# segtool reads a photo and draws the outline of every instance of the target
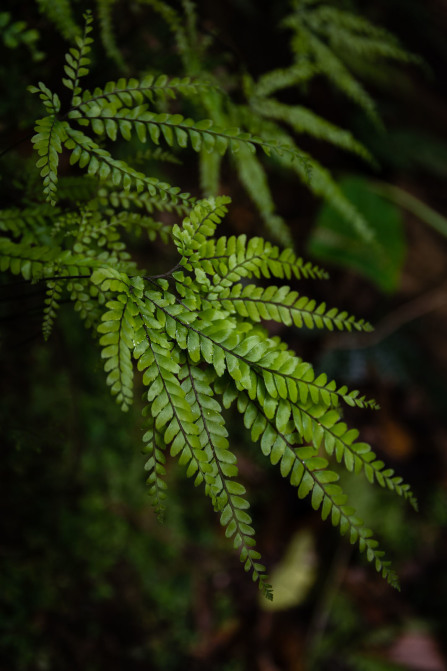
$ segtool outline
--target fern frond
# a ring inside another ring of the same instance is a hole
[[[213,276],[212,292],[219,291],[229,287],[243,278],[260,277],[271,277],[292,279],[311,278],[327,279],[328,275],[325,271],[296,255],[291,248],[282,250],[261,238],[253,237],[248,240],[246,235],[209,239],[200,247],[198,263],[203,270]]]
[[[164,478],[166,475],[166,456],[165,458],[166,447],[161,433],[155,428],[154,419],[150,417],[146,420],[145,431],[143,438],[144,447],[143,452],[149,456],[144,467],[148,474],[146,482],[148,486],[148,493],[153,507],[159,521],[163,521],[165,509],[166,492],[167,486]]]
[[[401,478],[395,476],[392,469],[384,469],[384,463],[377,459],[367,443],[354,443],[359,434],[341,422],[340,414],[333,406],[340,398],[350,405],[375,407],[374,402],[368,402],[355,391],[350,393],[344,386],[337,390],[334,382],[327,383],[327,377],[323,374],[316,379],[312,367],[282,348],[278,348],[273,340],[259,334],[246,337],[240,327],[236,329],[227,319],[218,318],[217,314],[209,322],[209,316],[203,324],[200,313],[192,325],[163,305],[153,303],[190,333],[177,340],[180,347],[187,349],[195,362],[201,356],[214,367],[218,375],[222,377],[226,368],[239,390],[245,389],[251,398],[257,398],[262,404],[268,420],[275,416],[279,431],[293,418],[296,430],[305,442],[313,443],[318,450],[322,444],[329,455],[335,454],[338,462],[343,461],[348,470],[358,472],[363,469],[369,481],[375,480],[383,487],[387,487],[407,499],[416,507],[416,501],[408,485],[404,485]],[[178,333],[178,327],[172,330],[173,336]]]
[[[59,156],[62,152],[62,145],[67,140],[68,123],[59,120],[53,115],[37,120],[35,128],[36,133],[32,138],[35,150],[40,157],[35,166],[41,169],[40,174],[43,179],[43,191],[48,202],[54,206],[56,203],[56,198],[58,174],[57,172],[59,160]]]
[[[110,271],[107,278],[107,270],[93,272],[91,279],[94,285],[99,286],[103,289],[111,290],[117,293],[116,299],[107,302],[106,306],[108,310],[102,315],[102,321],[97,330],[101,335],[99,343],[102,347],[101,356],[105,360],[104,369],[107,374],[106,382],[111,388],[111,393],[116,396],[122,410],[127,411],[133,399],[133,374],[132,355],[135,345],[136,332],[140,326],[140,320],[135,318],[139,316],[139,310],[134,298],[137,295],[139,299],[142,293],[139,278],[128,280],[126,276],[116,272],[110,278]],[[108,287],[104,286],[108,280]]]
[[[225,215],[227,211],[226,205],[232,200],[228,197],[224,196],[219,197],[197,202],[186,219],[184,219],[181,228],[176,223],[172,230],[172,238],[182,258],[180,262],[187,270],[193,270],[192,264],[198,261],[200,254],[199,250],[206,241],[214,235],[217,226]]]
[[[258,100],[252,100],[252,105],[254,109],[264,117],[287,123],[298,133],[304,133],[328,142],[343,149],[354,153],[371,163],[373,160],[370,153],[360,142],[356,141],[352,134],[348,131],[342,129],[327,121],[310,110],[300,105],[290,106],[272,99],[262,98]]]
[[[249,97],[255,97],[264,98],[282,89],[299,85],[308,81],[318,74],[318,69],[312,64],[306,61],[303,61],[298,63],[294,64],[287,68],[276,69],[268,72],[260,76],[258,80],[254,82],[251,88]]]
[[[89,71],[90,60],[87,55],[91,50],[90,46],[93,42],[92,38],[88,36],[92,31],[92,26],[93,18],[89,10],[84,15],[84,29],[82,37],[76,36],[75,40],[78,48],[70,48],[65,57],[66,62],[64,70],[67,77],[62,79],[62,83],[72,92],[72,105],[78,100],[81,89],[79,86],[79,79],[84,76],[88,75]]]
[[[318,450],[313,447],[301,447],[301,436],[295,432],[293,426],[288,423],[279,428],[277,419],[268,418],[257,402],[252,400],[246,393],[238,393],[237,407],[244,417],[244,424],[251,432],[252,441],[260,443],[263,454],[269,458],[273,465],[279,464],[281,475],[288,478],[292,486],[296,487],[300,499],[311,495],[311,506],[316,510],[320,509],[322,519],[326,520],[329,516],[333,525],[338,527],[342,535],[347,534],[352,544],[357,544],[361,553],[365,552],[368,560],[375,565],[376,570],[394,587],[398,587],[398,580],[388,561],[384,560],[384,553],[379,548],[378,541],[373,538],[373,533],[355,513],[355,509],[347,504],[347,497],[337,483],[339,477],[335,472],[328,470],[328,461],[318,456]],[[224,394],[224,403],[227,408],[233,400],[231,394]]]
[[[36,206],[32,206],[21,209],[15,208],[0,210],[0,231],[9,232],[14,237],[26,236],[27,241],[36,241],[40,230],[45,230],[45,225],[47,221],[57,215],[59,210],[49,204],[43,203]]]
[[[327,310],[325,302],[318,305],[315,301],[304,296],[300,296],[298,292],[292,290],[287,286],[278,287],[271,285],[265,289],[252,284],[246,285],[236,284],[230,289],[226,289],[214,295],[208,293],[208,298],[211,303],[218,303],[226,310],[244,317],[248,317],[252,322],[258,322],[262,319],[275,321],[289,326],[293,324],[299,328],[325,328],[331,331],[335,328],[341,330],[372,331],[372,326],[362,319],[358,319],[334,308]]]
[[[187,399],[193,409],[197,409],[198,417],[199,440],[207,457],[210,470],[199,477],[204,479],[206,493],[210,496],[216,510],[220,512],[220,523],[226,528],[225,533],[227,538],[233,538],[233,547],[238,550],[245,570],[251,572],[254,581],[259,581],[259,587],[267,598],[272,599],[271,587],[267,582],[264,566],[259,563],[260,553],[254,549],[255,543],[251,517],[248,512],[249,504],[245,497],[246,491],[243,485],[232,479],[238,476],[236,457],[230,452],[225,424],[218,401],[214,397],[210,384],[213,380],[213,374],[187,362],[182,369],[181,376],[184,380],[183,387],[187,395]]]
[[[139,193],[145,190],[152,196],[168,200],[173,207],[179,203],[185,205],[190,199],[190,195],[186,193],[181,193],[179,187],[173,187],[153,177],[149,177],[134,169],[123,161],[115,159],[104,149],[99,147],[91,138],[80,131],[68,127],[65,145],[71,152],[70,161],[72,165],[78,163],[81,168],[87,168],[88,175],[97,175],[100,180],[107,180],[115,187],[123,186],[123,190],[126,192],[132,189]]]
[[[43,338],[47,341],[50,337],[56,314],[60,304],[59,302],[63,291],[63,283],[59,281],[49,281],[47,284],[47,295],[45,299],[44,317],[42,326]]]
[[[208,152],[216,152],[223,156],[228,150],[236,154],[242,147],[247,147],[253,154],[258,146],[266,155],[276,154],[280,155],[287,154],[294,160],[303,160],[302,153],[287,144],[282,145],[275,141],[259,137],[246,132],[237,127],[225,128],[215,124],[210,118],[196,121],[191,118],[186,118],[179,114],[157,113],[149,111],[145,103],[132,108],[122,107],[118,108],[102,98],[98,97],[93,104],[86,104],[72,109],[67,116],[77,121],[82,125],[91,124],[92,130],[99,135],[105,135],[114,141],[120,132],[123,139],[130,141],[134,132],[142,143],[149,139],[158,146],[162,137],[169,147],[177,146],[182,149],[190,146],[195,152],[200,152],[202,147]]]
[[[21,243],[14,243],[7,239],[0,239],[0,271],[8,270],[15,275],[22,275],[25,280],[39,280],[46,277],[51,278],[55,273],[56,266],[60,277],[79,276],[87,277],[91,274],[91,270],[96,268],[101,263],[94,259],[72,253],[68,250],[63,250],[55,246],[43,246]]]
[[[117,111],[123,108],[130,108],[134,106],[140,106],[147,100],[153,104],[160,101],[165,102],[175,99],[179,94],[184,97],[197,96],[211,88],[212,84],[189,77],[180,78],[163,75],[146,74],[141,80],[134,78],[121,78],[116,81],[109,81],[103,89],[97,87],[92,91],[85,89],[77,101],[72,104],[71,112],[79,112],[84,115],[96,105],[103,109],[109,109]]]
[[[148,214],[152,214],[156,211],[174,212],[180,216],[185,216],[190,210],[194,203],[193,197],[186,197],[178,201],[169,200],[163,197],[154,196],[147,192],[137,192],[131,189],[126,191],[117,191],[109,184],[105,183],[98,191],[97,197],[99,204],[103,207],[111,207],[117,210],[126,211],[132,206],[136,208],[145,210]]]
[[[61,35],[68,41],[72,41],[81,34],[81,30],[74,19],[70,0],[36,0],[40,12],[46,16],[56,27]]]

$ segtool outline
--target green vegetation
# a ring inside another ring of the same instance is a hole
[[[357,181],[342,183],[300,143],[301,136],[351,154],[369,170],[376,165],[372,152],[349,131],[311,110],[302,100],[310,86],[326,81],[380,129],[378,108],[363,82],[375,68],[420,64],[391,34],[350,10],[314,0],[286,2],[279,27],[290,41],[290,63],[252,76],[244,65],[232,72],[214,34],[201,30],[196,5],[186,0],[179,7],[157,0],[133,2],[125,21],[151,16],[158,23],[160,43],[175,40],[175,56],[139,57],[143,32],[135,36],[134,52],[116,29],[120,3],[98,0],[95,6],[38,0],[24,11],[25,19],[16,8],[0,13],[3,48],[17,55],[15,93],[3,106],[1,171],[0,250],[1,287],[19,314],[4,340],[4,353],[20,348],[33,373],[10,392],[4,411],[11,446],[4,472],[33,483],[29,492],[32,519],[42,519],[45,532],[36,534],[28,549],[46,553],[45,538],[53,534],[62,548],[75,536],[78,550],[71,552],[67,571],[79,571],[94,587],[98,602],[112,596],[106,574],[117,564],[126,545],[132,572],[162,575],[153,598],[178,647],[192,645],[186,628],[174,627],[175,616],[187,617],[188,571],[182,570],[176,579],[185,587],[172,602],[163,592],[174,550],[192,523],[205,555],[213,552],[209,517],[182,483],[184,474],[205,494],[244,567],[267,600],[274,598],[264,561],[255,543],[255,527],[262,529],[262,514],[250,511],[250,496],[240,474],[238,433],[243,425],[260,465],[275,466],[279,474],[362,554],[388,583],[399,588],[399,579],[369,526],[356,511],[341,473],[397,494],[417,509],[416,497],[404,481],[351,426],[349,409],[378,410],[378,404],[358,390],[336,382],[290,348],[285,327],[297,327],[307,339],[310,331],[371,333],[371,323],[333,304],[330,281],[326,283],[324,300],[305,295],[329,273],[294,251],[294,233],[278,205],[271,179],[295,180],[326,203],[309,248],[319,257],[361,270],[387,292],[396,288],[405,252],[397,209]],[[20,668],[52,668],[51,651],[41,648],[35,667],[31,660],[38,625],[17,638],[14,630],[28,627],[28,615],[15,607],[17,593],[33,584],[31,594],[37,609],[55,609],[56,594],[34,586],[32,572],[24,564],[17,575],[13,558],[6,563],[10,582],[6,600],[10,622],[2,641]],[[157,517],[174,530],[140,535],[105,506],[105,491],[117,506],[133,506],[146,519],[143,485],[139,484],[138,442],[146,457],[147,489]],[[232,198],[224,194],[229,174],[253,204],[264,237],[234,226]],[[81,494],[76,497],[79,514],[60,512],[64,519],[52,520],[48,511],[65,499],[59,488],[72,474]],[[153,648],[157,668],[178,668],[183,655]],[[21,345],[38,310],[42,315],[40,344]],[[28,405],[26,422],[36,422],[44,438],[34,442],[32,428],[18,426],[22,403]],[[55,35],[65,52],[52,51],[51,71],[43,53],[48,35]],[[50,550],[45,579],[65,584]],[[43,454],[53,465],[47,476],[32,482]],[[107,385],[118,406],[110,405],[100,390]],[[381,222],[376,227],[373,216],[382,206]],[[79,377],[92,389],[85,395]],[[26,530],[32,521],[20,512]],[[87,436],[92,450],[81,447]],[[289,92],[299,90],[300,103]],[[83,326],[92,334],[88,345]],[[44,379],[53,371],[51,385]]]

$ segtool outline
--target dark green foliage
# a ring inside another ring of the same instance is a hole
[[[319,374],[276,337],[270,337],[262,321],[272,320],[288,326],[369,331],[372,327],[366,322],[300,294],[282,281],[327,278],[326,272],[297,256],[291,247],[281,249],[261,237],[218,236],[218,228],[230,203],[229,197],[212,195],[217,189],[220,159],[229,153],[242,182],[258,206],[267,225],[280,241],[290,241],[290,232],[275,211],[260,154],[308,180],[311,189],[329,200],[368,238],[368,226],[321,166],[301,151],[280,123],[286,123],[297,133],[307,133],[370,159],[367,151],[350,135],[301,106],[286,106],[270,95],[322,71],[366,108],[366,97],[340,69],[328,71],[324,53],[315,41],[294,43],[296,54],[305,47],[315,58],[298,59],[289,70],[246,81],[246,104],[233,103],[214,83],[195,76],[198,54],[190,43],[196,27],[192,3],[184,3],[188,20],[185,28],[174,9],[162,2],[149,2],[173,28],[186,69],[186,77],[147,74],[139,78],[120,78],[90,90],[81,86],[91,67],[92,15],[86,12],[83,33],[78,32],[65,3],[39,3],[40,7],[74,43],[65,56],[63,85],[71,93],[67,109],[62,109],[60,97],[41,82],[28,88],[45,106],[32,138],[46,202],[27,202],[28,194],[23,194],[24,207],[1,211],[0,269],[46,287],[43,334],[48,339],[61,301],[68,299],[97,338],[108,386],[124,412],[133,402],[134,378],[137,371],[144,387],[144,444],[149,490],[157,515],[164,515],[167,455],[177,459],[197,486],[202,486],[245,567],[269,599],[272,595],[265,569],[256,546],[248,502],[228,436],[222,411],[234,402],[254,443],[297,491],[299,498],[309,497],[313,507],[350,539],[392,586],[398,580],[372,532],[356,514],[338,483],[337,462],[352,472],[397,493],[416,507],[416,500],[408,487],[343,420],[343,405],[374,409],[377,404]],[[201,200],[132,164],[142,157],[132,151],[137,142],[149,148],[152,158],[166,158],[165,151],[191,150],[199,154],[207,197]],[[132,257],[132,242],[144,231],[152,241],[157,235],[176,249],[176,266],[159,276]],[[172,100],[178,105],[187,97],[206,113],[200,121],[168,109]],[[101,3],[103,40],[111,56],[117,51],[109,30],[109,3]],[[59,182],[61,158],[86,176]],[[131,159],[116,157],[105,147],[121,140],[129,143]],[[337,13],[343,29],[367,32],[368,23],[352,23],[351,15]],[[379,55],[404,58],[398,47],[385,49],[376,34]],[[297,4],[287,25],[296,29],[296,14],[316,3]],[[169,213],[177,223],[154,220],[154,212]],[[336,24],[335,14],[325,13],[321,21]]]

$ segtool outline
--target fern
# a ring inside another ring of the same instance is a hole
[[[260,441],[262,451],[298,489],[299,497],[311,496],[312,505],[351,539],[391,584],[396,584],[396,578],[371,532],[357,516],[337,484],[338,476],[318,453],[322,448],[350,471],[363,471],[368,479],[392,490],[417,505],[409,487],[379,460],[366,443],[356,441],[358,434],[341,421],[340,401],[358,407],[375,407],[375,403],[344,387],[338,388],[323,375],[316,377],[310,364],[303,361],[255,325],[263,315],[289,325],[293,309],[302,317],[294,323],[323,327],[370,329],[368,324],[306,299],[300,300],[289,288],[240,286],[215,291],[210,275],[210,258],[201,256],[224,214],[228,198],[198,202],[181,226],[175,226],[172,235],[180,255],[179,269],[171,273],[177,289],[173,294],[166,279],[132,278],[105,266],[92,274],[92,282],[106,292],[113,291],[118,297],[111,301],[99,327],[109,385],[126,408],[131,398],[125,393],[130,384],[130,343],[134,341],[134,354],[148,390],[147,395],[154,424],[145,435],[148,442],[151,493],[158,513],[161,509],[159,476],[164,473],[164,445],[187,467],[187,475],[194,476],[196,484],[205,483],[206,492],[221,515],[221,520],[240,552],[241,560],[268,597],[270,592],[258,554],[253,548],[253,535],[240,485],[231,485],[238,472],[230,452],[219,404],[211,391],[222,394],[226,408],[235,400],[254,441]],[[275,266],[267,253],[254,269],[254,273],[285,275],[280,255],[274,247]],[[288,269],[307,267],[292,257]],[[250,297],[256,305],[256,311],[246,308]],[[234,307],[242,293],[244,309]]]
[[[418,58],[402,49],[395,37],[356,14],[331,5],[310,0],[293,0],[294,12],[283,21],[283,25],[293,31],[292,46],[298,65],[303,61],[310,62],[320,72],[330,79],[333,84],[363,109],[378,124],[379,118],[374,101],[360,82],[351,71],[354,62],[359,70],[362,62],[372,62],[376,67],[383,61],[389,60],[401,62],[419,62]]]
[[[231,198],[211,195],[217,190],[223,156],[228,156],[271,231],[286,243],[291,235],[274,206],[263,156],[296,174],[318,194],[329,199],[366,237],[370,234],[362,219],[337,188],[330,174],[311,157],[302,152],[281,123],[349,150],[369,160],[368,152],[350,135],[301,106],[286,106],[271,95],[310,79],[323,68],[318,58],[261,76],[257,83],[245,77],[246,103],[233,103],[220,88],[197,77],[198,56],[205,54],[206,41],[198,40],[194,6],[186,0],[182,4],[188,21],[183,26],[179,13],[160,0],[146,0],[172,27],[188,73],[182,78],[151,74],[138,78],[121,78],[90,90],[81,85],[90,70],[92,14],[84,14],[84,32],[78,31],[65,2],[56,3],[61,33],[74,35],[75,44],[66,54],[62,84],[70,93],[67,110],[62,110],[59,96],[42,83],[28,88],[43,103],[44,115],[36,123],[32,139],[46,202],[25,202],[24,207],[0,211],[0,270],[44,286],[43,336],[49,339],[62,298],[66,296],[97,339],[107,386],[124,412],[133,404],[135,375],[144,387],[143,436],[148,488],[156,514],[162,518],[166,503],[167,459],[177,459],[196,486],[202,486],[243,564],[268,599],[273,596],[256,542],[247,493],[239,478],[237,459],[230,446],[223,409],[235,404],[255,446],[296,490],[299,498],[309,497],[313,508],[346,535],[393,586],[398,580],[368,526],[355,513],[338,483],[338,465],[417,504],[410,489],[343,420],[343,406],[377,409],[375,402],[319,374],[277,337],[269,337],[264,320],[295,328],[370,331],[370,323],[301,294],[286,282],[327,279],[326,271],[300,258],[290,246],[283,249],[260,237],[217,235]],[[175,160],[184,150],[193,150],[201,162],[201,182],[209,197],[201,200],[147,171],[147,158]],[[170,245],[176,261],[172,269],[158,274],[131,256],[129,242],[143,233]],[[178,106],[184,98],[205,112],[200,120],[168,111],[171,100]],[[341,14],[341,28],[367,34],[367,26]],[[108,148],[122,141],[131,147],[128,161]],[[107,35],[111,3],[102,2],[103,30]],[[319,6],[313,3],[296,4],[296,11],[316,12]],[[332,15],[322,12],[311,20],[330,23]],[[64,174],[75,165],[84,176]],[[400,53],[385,50],[383,54],[397,59]],[[60,180],[60,157],[64,156],[64,173]],[[109,53],[116,49],[109,32]],[[386,39],[376,32],[373,40]],[[49,15],[49,5],[40,3]]]

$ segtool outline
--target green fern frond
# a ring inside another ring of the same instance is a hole
[[[72,93],[72,106],[78,100],[81,89],[79,86],[79,79],[89,74],[90,59],[87,55],[91,50],[90,46],[93,42],[92,38],[88,36],[92,31],[92,27],[93,17],[89,11],[84,14],[84,31],[82,37],[76,36],[75,41],[78,48],[70,48],[65,55],[66,63],[64,67],[66,78],[62,78],[62,82]]]
[[[324,270],[305,261],[299,257],[289,248],[282,250],[261,238],[255,237],[248,239],[246,235],[208,239],[200,248],[198,261],[203,271],[213,276],[212,283],[212,291],[217,292],[229,287],[243,278],[260,277],[285,279],[297,278],[295,279],[308,278],[327,279],[328,275]]]
[[[214,235],[217,226],[225,215],[227,211],[226,205],[232,200],[224,195],[216,198],[198,202],[191,211],[188,217],[183,220],[182,227],[175,225],[172,230],[172,238],[182,258],[181,263],[188,270],[192,270],[192,264],[198,261],[200,257],[199,251],[204,243]]]
[[[209,119],[195,121],[180,114],[156,113],[149,111],[146,104],[139,105],[130,109],[125,107],[116,108],[106,101],[105,105],[100,104],[104,99],[98,98],[94,104],[79,106],[71,110],[67,116],[83,125],[90,125],[96,134],[105,135],[115,142],[119,132],[124,140],[129,141],[134,133],[143,144],[149,139],[157,146],[162,138],[170,148],[176,146],[182,149],[189,147],[199,153],[203,147],[206,151],[224,155],[228,150],[235,154],[243,147],[247,147],[253,154],[258,146],[267,154],[289,155],[292,160],[303,160],[301,153],[288,144],[281,145],[275,141],[252,135],[237,128],[222,128]]]
[[[162,194],[160,197],[154,196],[147,192],[137,192],[132,190],[122,191],[115,190],[114,187],[106,182],[98,191],[97,197],[99,204],[103,207],[111,207],[117,210],[126,211],[131,207],[144,210],[147,214],[152,214],[156,211],[169,212],[173,212],[180,216],[185,216],[190,210],[195,200],[191,197],[185,197],[179,201],[166,199]]]
[[[149,177],[133,168],[123,161],[114,159],[108,151],[98,146],[91,138],[80,131],[67,127],[67,139],[64,146],[71,151],[70,161],[71,165],[78,163],[81,168],[87,168],[87,174],[98,176],[100,180],[107,181],[115,187],[122,186],[124,191],[129,193],[132,188],[138,193],[147,190],[150,196],[168,200],[173,207],[179,203],[185,205],[190,199],[190,195],[186,193],[181,193],[179,187],[173,187],[153,177]]]
[[[298,105],[292,106],[284,104],[272,99],[261,98],[257,100],[252,100],[252,105],[256,111],[264,117],[287,123],[298,133],[304,133],[312,136],[318,139],[324,140],[334,145],[356,154],[371,163],[373,160],[370,154],[366,148],[354,138],[350,132],[342,129],[329,122],[305,107]]]
[[[211,84],[203,81],[195,80],[190,77],[179,78],[162,75],[147,74],[140,80],[133,78],[120,78],[117,82],[109,81],[102,90],[99,86],[92,91],[85,89],[72,106],[72,112],[79,112],[85,115],[96,105],[104,109],[110,109],[116,111],[122,108],[142,105],[146,100],[153,104],[158,101],[166,102],[175,99],[179,94],[185,97],[196,96],[210,89]]]
[[[47,284],[47,295],[45,299],[44,317],[42,326],[43,338],[47,341],[50,337],[56,314],[60,304],[59,302],[64,288],[63,283],[59,281],[49,281]]]
[[[374,101],[350,70],[362,68],[362,62],[373,62],[378,68],[384,60],[419,63],[419,59],[402,48],[396,39],[383,29],[375,26],[365,19],[351,12],[327,4],[309,3],[304,0],[295,0],[294,5],[295,12],[282,22],[285,27],[292,29],[294,33],[291,44],[299,64],[303,61],[308,60],[333,82],[335,86],[366,111],[372,120],[379,124],[379,119]]]
[[[205,480],[205,492],[210,496],[216,511],[220,512],[220,522],[225,528],[226,538],[233,538],[233,545],[238,551],[245,570],[250,572],[254,581],[259,581],[259,587],[267,598],[272,599],[271,587],[266,582],[265,568],[259,561],[261,557],[259,552],[255,550],[254,531],[251,517],[248,512],[249,504],[245,497],[246,489],[234,479],[238,474],[236,458],[229,449],[228,436],[220,405],[215,398],[210,385],[214,377],[209,370],[204,370],[188,362],[182,368],[180,376],[184,381],[182,385],[186,393],[186,397],[192,408],[198,412],[197,424],[199,432],[199,439],[206,458],[207,470],[196,477],[196,485]]]
[[[111,388],[111,393],[117,397],[117,401],[121,406],[122,410],[127,411],[133,399],[133,375],[132,354],[135,344],[135,335],[140,323],[136,318],[138,314],[138,307],[132,299],[139,285],[135,282],[127,285],[125,281],[119,279],[119,273],[116,279],[111,282],[110,290],[118,292],[115,300],[108,301],[106,305],[108,309],[102,316],[102,321],[97,330],[101,335],[99,343],[102,347],[101,356],[105,359],[104,370],[108,373],[106,382]],[[92,276],[92,282],[96,285],[100,284],[103,276],[98,272]]]
[[[165,458],[166,447],[161,433],[156,429],[152,416],[146,420],[145,431],[143,437],[144,449],[144,453],[149,455],[144,468],[148,473],[146,482],[148,486],[148,493],[153,507],[159,521],[163,521],[165,510],[166,491],[167,487],[164,477],[166,476],[166,456]]]
[[[39,230],[45,230],[45,225],[47,221],[58,214],[58,210],[49,204],[43,203],[36,206],[32,206],[21,209],[15,208],[0,210],[0,230],[9,233],[14,237],[26,236],[27,240],[36,240]]]
[[[318,450],[313,447],[300,447],[301,436],[295,432],[293,426],[286,423],[283,429],[278,427],[278,421],[267,417],[263,409],[245,393],[238,393],[237,408],[244,416],[244,424],[251,432],[252,441],[260,443],[263,454],[269,458],[273,465],[279,464],[281,475],[288,478],[292,486],[296,487],[299,498],[311,497],[312,507],[316,510],[320,509],[323,521],[330,517],[333,526],[339,527],[341,535],[347,534],[351,543],[358,545],[360,552],[365,552],[368,560],[374,564],[377,571],[395,588],[399,585],[396,574],[390,567],[390,562],[384,560],[384,553],[379,548],[378,541],[373,538],[373,533],[355,514],[355,510],[347,504],[347,497],[337,483],[339,476],[335,472],[328,470],[328,461],[318,456]],[[224,394],[225,408],[233,402],[232,394]]]
[[[265,98],[282,89],[296,86],[304,83],[308,81],[318,74],[318,69],[312,64],[306,61],[302,61],[294,64],[287,68],[276,69],[261,75],[257,81],[251,84],[248,97],[261,98]]]
[[[31,138],[37,153],[41,158],[36,162],[36,167],[40,169],[40,174],[43,179],[43,191],[48,202],[54,206],[56,202],[59,156],[62,152],[62,145],[66,141],[68,125],[66,122],[58,120],[54,115],[43,118],[37,121],[35,128],[36,134]]]
[[[186,476],[203,487],[246,569],[269,599],[271,591],[256,544],[246,489],[238,480],[237,459],[231,448],[222,410],[235,402],[245,426],[264,455],[313,507],[351,540],[391,585],[398,582],[372,533],[349,505],[334,470],[340,466],[392,491],[418,506],[411,490],[342,419],[345,407],[377,409],[376,402],[327,378],[291,351],[279,337],[270,337],[262,322],[273,320],[287,327],[371,331],[370,323],[305,296],[278,280],[325,279],[326,272],[297,256],[290,247],[282,249],[259,237],[216,235],[231,199],[218,195],[222,158],[229,153],[242,183],[271,233],[288,245],[292,237],[275,208],[262,155],[271,156],[270,166],[285,167],[340,211],[367,241],[373,236],[366,222],[340,191],[328,171],[299,148],[282,124],[288,125],[293,133],[306,133],[370,159],[368,152],[350,134],[300,105],[287,105],[271,97],[285,88],[298,87],[323,73],[373,116],[374,105],[344,59],[343,40],[352,37],[350,51],[373,63],[377,59],[405,60],[405,52],[383,32],[359,18],[315,0],[294,0],[294,15],[284,23],[294,31],[295,64],[263,75],[255,82],[245,75],[242,85],[248,104],[236,104],[223,92],[241,81],[229,79],[221,89],[200,79],[207,40],[200,37],[195,9],[191,0],[180,2],[184,16],[161,0],[141,0],[163,16],[173,33],[188,77],[174,79],[163,74],[121,78],[85,91],[80,83],[90,65],[92,18],[88,11],[82,36],[78,31],[64,0],[54,2],[76,44],[66,54],[63,83],[73,94],[67,110],[62,113],[60,99],[42,83],[28,89],[39,97],[44,109],[32,140],[47,202],[41,205],[35,189],[24,190],[26,208],[8,208],[0,213],[0,270],[46,286],[43,333],[48,340],[62,295],[68,295],[80,317],[96,336],[109,388],[124,411],[132,404],[135,367],[144,387],[143,438],[149,494],[159,518],[165,509],[167,452],[185,468]],[[201,201],[152,176],[150,159],[176,161],[175,151],[192,149],[200,155],[202,190],[214,196]],[[176,257],[172,269],[154,276],[136,264],[126,243],[142,233],[170,244]],[[115,0],[98,0],[103,40],[110,56],[122,63],[111,26],[111,11]],[[85,177],[58,177],[59,161],[64,148],[71,166],[78,164]],[[176,112],[185,96],[199,121],[172,111],[168,104],[175,99]],[[128,160],[123,160],[119,143],[116,157],[105,147],[120,140],[131,141]],[[145,145],[139,154],[132,150],[134,139]],[[278,286],[264,282],[276,277]]]
[[[55,267],[59,268],[58,273],[61,277],[76,276],[88,277],[93,269],[99,265],[98,261],[81,255],[77,255],[56,246],[43,246],[21,243],[15,243],[3,238],[0,242],[0,272],[8,270],[15,275],[22,275],[24,279],[36,281],[46,277],[51,278],[55,273]]]
[[[329,330],[341,329],[364,331],[372,331],[372,326],[361,319],[359,320],[345,312],[340,312],[334,308],[327,310],[325,302],[318,305],[315,301],[304,296],[300,296],[298,292],[292,290],[287,286],[278,287],[271,285],[265,289],[252,284],[246,285],[236,284],[230,289],[224,290],[215,295],[208,294],[210,302],[220,304],[224,309],[243,317],[248,317],[251,321],[272,320],[289,326],[293,324],[299,328],[325,328]]]

